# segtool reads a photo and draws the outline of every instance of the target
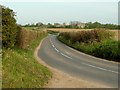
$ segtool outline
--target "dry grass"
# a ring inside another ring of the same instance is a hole
[[[72,40],[72,43],[78,42],[79,43],[83,42],[88,43],[96,42],[100,42],[105,39],[112,39],[114,37],[114,33],[107,30],[101,30],[97,29],[99,30],[86,30],[88,31],[84,30],[75,32],[62,32],[58,35],[61,37],[63,37],[70,40],[71,42]]]
[[[83,31],[94,30],[92,29],[71,29],[59,28],[51,28],[47,30],[49,30],[59,32],[74,32]],[[115,38],[116,40],[120,40],[120,30],[108,30],[114,32],[115,32]]]
[[[109,31],[115,32],[115,38],[116,40],[120,40],[120,30],[111,30]]]
[[[18,43],[17,43],[19,47],[24,49],[29,47],[29,44],[33,41],[40,36],[44,35],[46,32],[47,31],[41,30],[40,31],[36,30],[32,31],[34,30],[28,30],[24,28],[22,28],[19,32],[18,39]]]
[[[91,29],[71,29],[59,28],[52,28],[48,29],[48,30],[60,32],[73,32],[74,31],[75,32],[85,30],[93,30]]]

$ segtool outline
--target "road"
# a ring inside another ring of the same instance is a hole
[[[44,39],[38,52],[38,56],[47,64],[52,67],[62,71],[74,77],[81,78],[88,81],[93,82],[94,82],[106,85],[111,88],[118,88],[118,63],[115,63],[101,59],[79,52],[78,51],[73,49],[69,47],[57,40],[56,36],[54,35],[49,35],[48,37]]]

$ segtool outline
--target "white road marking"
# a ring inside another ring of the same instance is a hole
[[[51,40],[50,38],[50,42],[52,46],[55,50],[55,51],[60,52],[60,53],[61,55],[70,59],[72,59],[72,58],[62,53],[57,49]],[[67,53],[69,54],[68,51]]]
[[[52,45],[54,47],[55,47],[53,43]]]
[[[82,64],[95,68],[106,71],[108,71],[113,73],[117,73],[118,75],[118,72],[106,69],[99,67],[89,64],[85,63],[82,63]],[[60,54],[65,57],[71,59],[72,59],[72,58],[62,53],[57,49],[51,40],[50,38],[50,41],[52,45],[55,50],[55,51],[60,52]],[[65,51],[66,54],[68,54],[70,53]],[[76,51],[74,49],[70,48],[70,49]],[[67,47],[68,47],[68,46],[67,45]]]
[[[55,51],[59,52],[59,51],[55,46],[51,40],[50,38],[50,42],[52,46],[55,50]]]
[[[56,48],[53,48],[58,52],[60,51]]]
[[[59,51],[61,55],[67,58],[72,59],[72,58],[60,52],[55,46],[51,40],[50,38],[50,42],[52,46],[55,50],[56,51],[59,53]],[[67,52],[66,52],[66,53],[70,54]]]
[[[111,61],[105,60],[107,59],[103,59],[96,57],[92,56],[88,54],[86,54],[75,49],[73,49],[73,48],[66,45],[67,48],[71,49],[71,50],[76,52],[82,55],[86,55],[86,56],[94,59],[98,59],[102,61],[109,62],[114,63],[112,64],[117,64],[118,66],[118,62]]]
[[[102,70],[111,72],[119,74],[118,73],[118,72],[106,69],[99,67],[89,64],[85,63],[82,63],[82,64],[95,68]]]
[[[50,42],[53,47],[55,47],[52,41],[51,40],[50,38]]]
[[[62,53],[60,54],[70,59],[72,59],[72,58]]]

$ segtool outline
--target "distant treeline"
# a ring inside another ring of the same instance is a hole
[[[87,29],[100,28],[112,29],[116,29],[120,28],[120,25],[110,24],[102,24],[98,22],[93,22],[95,23],[89,22],[88,24],[87,22],[84,28]]]
[[[38,27],[51,28],[68,28],[79,29],[83,28],[81,29],[92,29],[99,28],[112,29],[120,29],[120,25],[112,24],[103,24],[98,22],[94,22],[82,23],[77,23],[79,22],[75,23],[77,22],[72,22],[71,24],[71,22],[68,24],[64,23],[62,24],[58,23],[50,24],[52,23],[44,24],[40,22],[41,23],[31,24],[22,25],[25,27]]]

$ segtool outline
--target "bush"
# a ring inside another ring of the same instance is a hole
[[[15,13],[14,14],[13,10],[10,9],[2,6],[2,46],[5,48],[9,48],[13,47],[16,41],[17,30],[17,26],[15,18],[14,19]]]
[[[72,43],[80,42],[78,43],[84,42],[85,43],[100,42],[105,39],[108,39],[113,38],[114,34],[115,33],[105,30],[93,30],[89,31],[85,31],[71,32],[63,32],[59,34],[59,36],[63,36],[65,39],[69,39],[73,42]]]
[[[120,61],[120,48],[119,50],[120,41],[116,42],[118,41],[112,41],[110,42],[109,42],[101,44],[96,48],[94,48],[96,49],[92,51],[93,55],[99,57],[111,60],[114,60],[120,62],[119,59]]]
[[[67,32],[59,34],[58,39],[62,42],[66,44],[71,47],[76,49],[87,54],[88,54],[102,58],[115,61],[120,62],[120,41],[116,41],[111,39],[114,35],[115,34],[109,31],[103,30],[94,30],[92,31],[82,31],[78,33],[76,32]]]
[[[5,50],[5,53],[4,53],[2,65],[3,65],[2,70],[3,70],[2,73],[2,88],[42,88],[47,84],[49,80],[52,76],[52,74],[49,69],[45,67],[39,63],[38,62],[35,58],[33,54],[34,54],[34,51],[39,44],[41,40],[45,37],[47,36],[45,35],[43,35],[39,37],[32,42],[31,41],[30,48],[25,49],[25,50],[18,47],[13,47],[15,48]]]

